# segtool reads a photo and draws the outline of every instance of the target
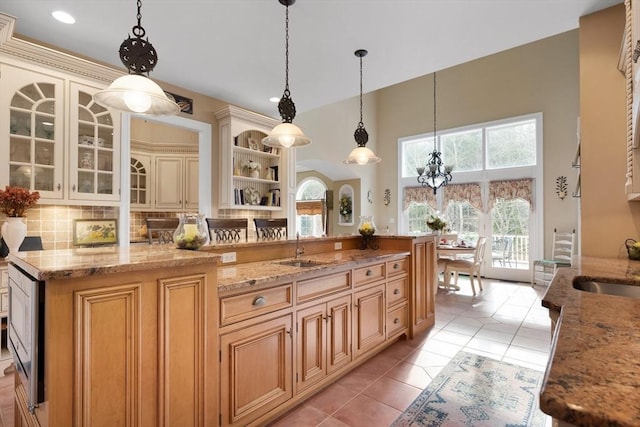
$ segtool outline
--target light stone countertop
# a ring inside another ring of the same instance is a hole
[[[349,267],[356,267],[362,264],[379,261],[389,261],[407,256],[411,253],[395,250],[359,250],[355,249],[302,256],[300,260],[308,260],[318,264],[311,267],[297,267],[278,264],[282,259],[231,265],[218,267],[218,287],[219,293],[247,290],[244,288],[259,289],[267,285],[272,285],[319,275],[326,274]],[[286,258],[286,260],[293,260],[293,258]]]
[[[561,312],[556,328],[551,356],[540,395],[540,406],[542,411],[559,420],[579,426],[640,426],[640,298],[634,298],[597,294],[573,289],[573,278],[580,276],[594,280],[632,284],[640,286],[640,261],[583,257],[575,257],[572,268],[560,268],[542,300],[542,306]]]
[[[10,253],[7,259],[17,265],[38,280],[48,280],[83,277],[103,274],[116,273],[207,263],[217,263],[220,255],[211,252],[183,250],[178,249],[172,244],[165,245],[137,245],[126,248],[117,247],[87,248],[19,252],[16,254]]]

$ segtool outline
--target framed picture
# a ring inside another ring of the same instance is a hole
[[[86,246],[113,245],[118,243],[118,228],[117,219],[78,219],[74,220],[73,237],[73,244],[76,246]]]

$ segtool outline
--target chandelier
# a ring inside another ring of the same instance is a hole
[[[367,50],[359,49],[354,52],[355,56],[360,59],[360,120],[354,133],[354,138],[357,144],[357,148],[353,149],[348,157],[344,162],[346,164],[353,164],[364,165],[370,163],[379,163],[382,159],[376,156],[374,152],[368,148],[366,146],[369,136],[363,124],[363,110],[362,95],[363,91],[362,80],[362,58],[368,54]]]
[[[133,26],[132,31],[135,37],[129,36],[121,45],[119,51],[120,59],[130,74],[117,78],[107,89],[96,92],[93,97],[96,103],[105,107],[125,112],[152,115],[175,115],[181,110],[173,100],[169,99],[161,87],[143,74],[147,74],[155,68],[158,59],[156,51],[148,40],[143,39],[146,33],[141,24],[141,0],[137,0],[137,25]]]
[[[451,173],[453,169],[453,165],[444,165],[441,156],[441,152],[437,151],[436,144],[436,74],[434,71],[433,82],[433,143],[434,147],[433,152],[431,152],[425,167],[420,167],[416,168],[418,174],[417,181],[424,187],[428,186],[433,189],[434,195],[440,187],[447,185],[452,179]]]
[[[286,7],[285,34],[285,87],[283,95],[278,103],[278,109],[283,122],[274,127],[269,135],[262,139],[262,143],[267,146],[288,148],[294,146],[303,146],[311,143],[311,139],[304,135],[301,129],[292,122],[296,114],[296,109],[293,101],[290,96],[289,83],[289,6],[294,4],[296,0],[279,0],[280,3]]]

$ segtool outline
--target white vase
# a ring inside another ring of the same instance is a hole
[[[250,177],[253,178],[259,178],[260,176],[260,171],[259,171],[256,169],[255,169],[250,172]]]
[[[27,226],[24,221],[24,217],[7,217],[6,222],[2,225],[1,230],[2,236],[9,249],[10,252],[18,252],[27,232]]]

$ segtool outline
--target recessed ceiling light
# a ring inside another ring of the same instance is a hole
[[[57,20],[60,22],[67,24],[73,24],[76,22],[74,17],[68,13],[63,11],[58,10],[53,12],[52,11],[52,16]]]
[[[278,103],[280,101],[280,97],[272,97],[268,99],[270,100],[269,101],[273,103]]]

